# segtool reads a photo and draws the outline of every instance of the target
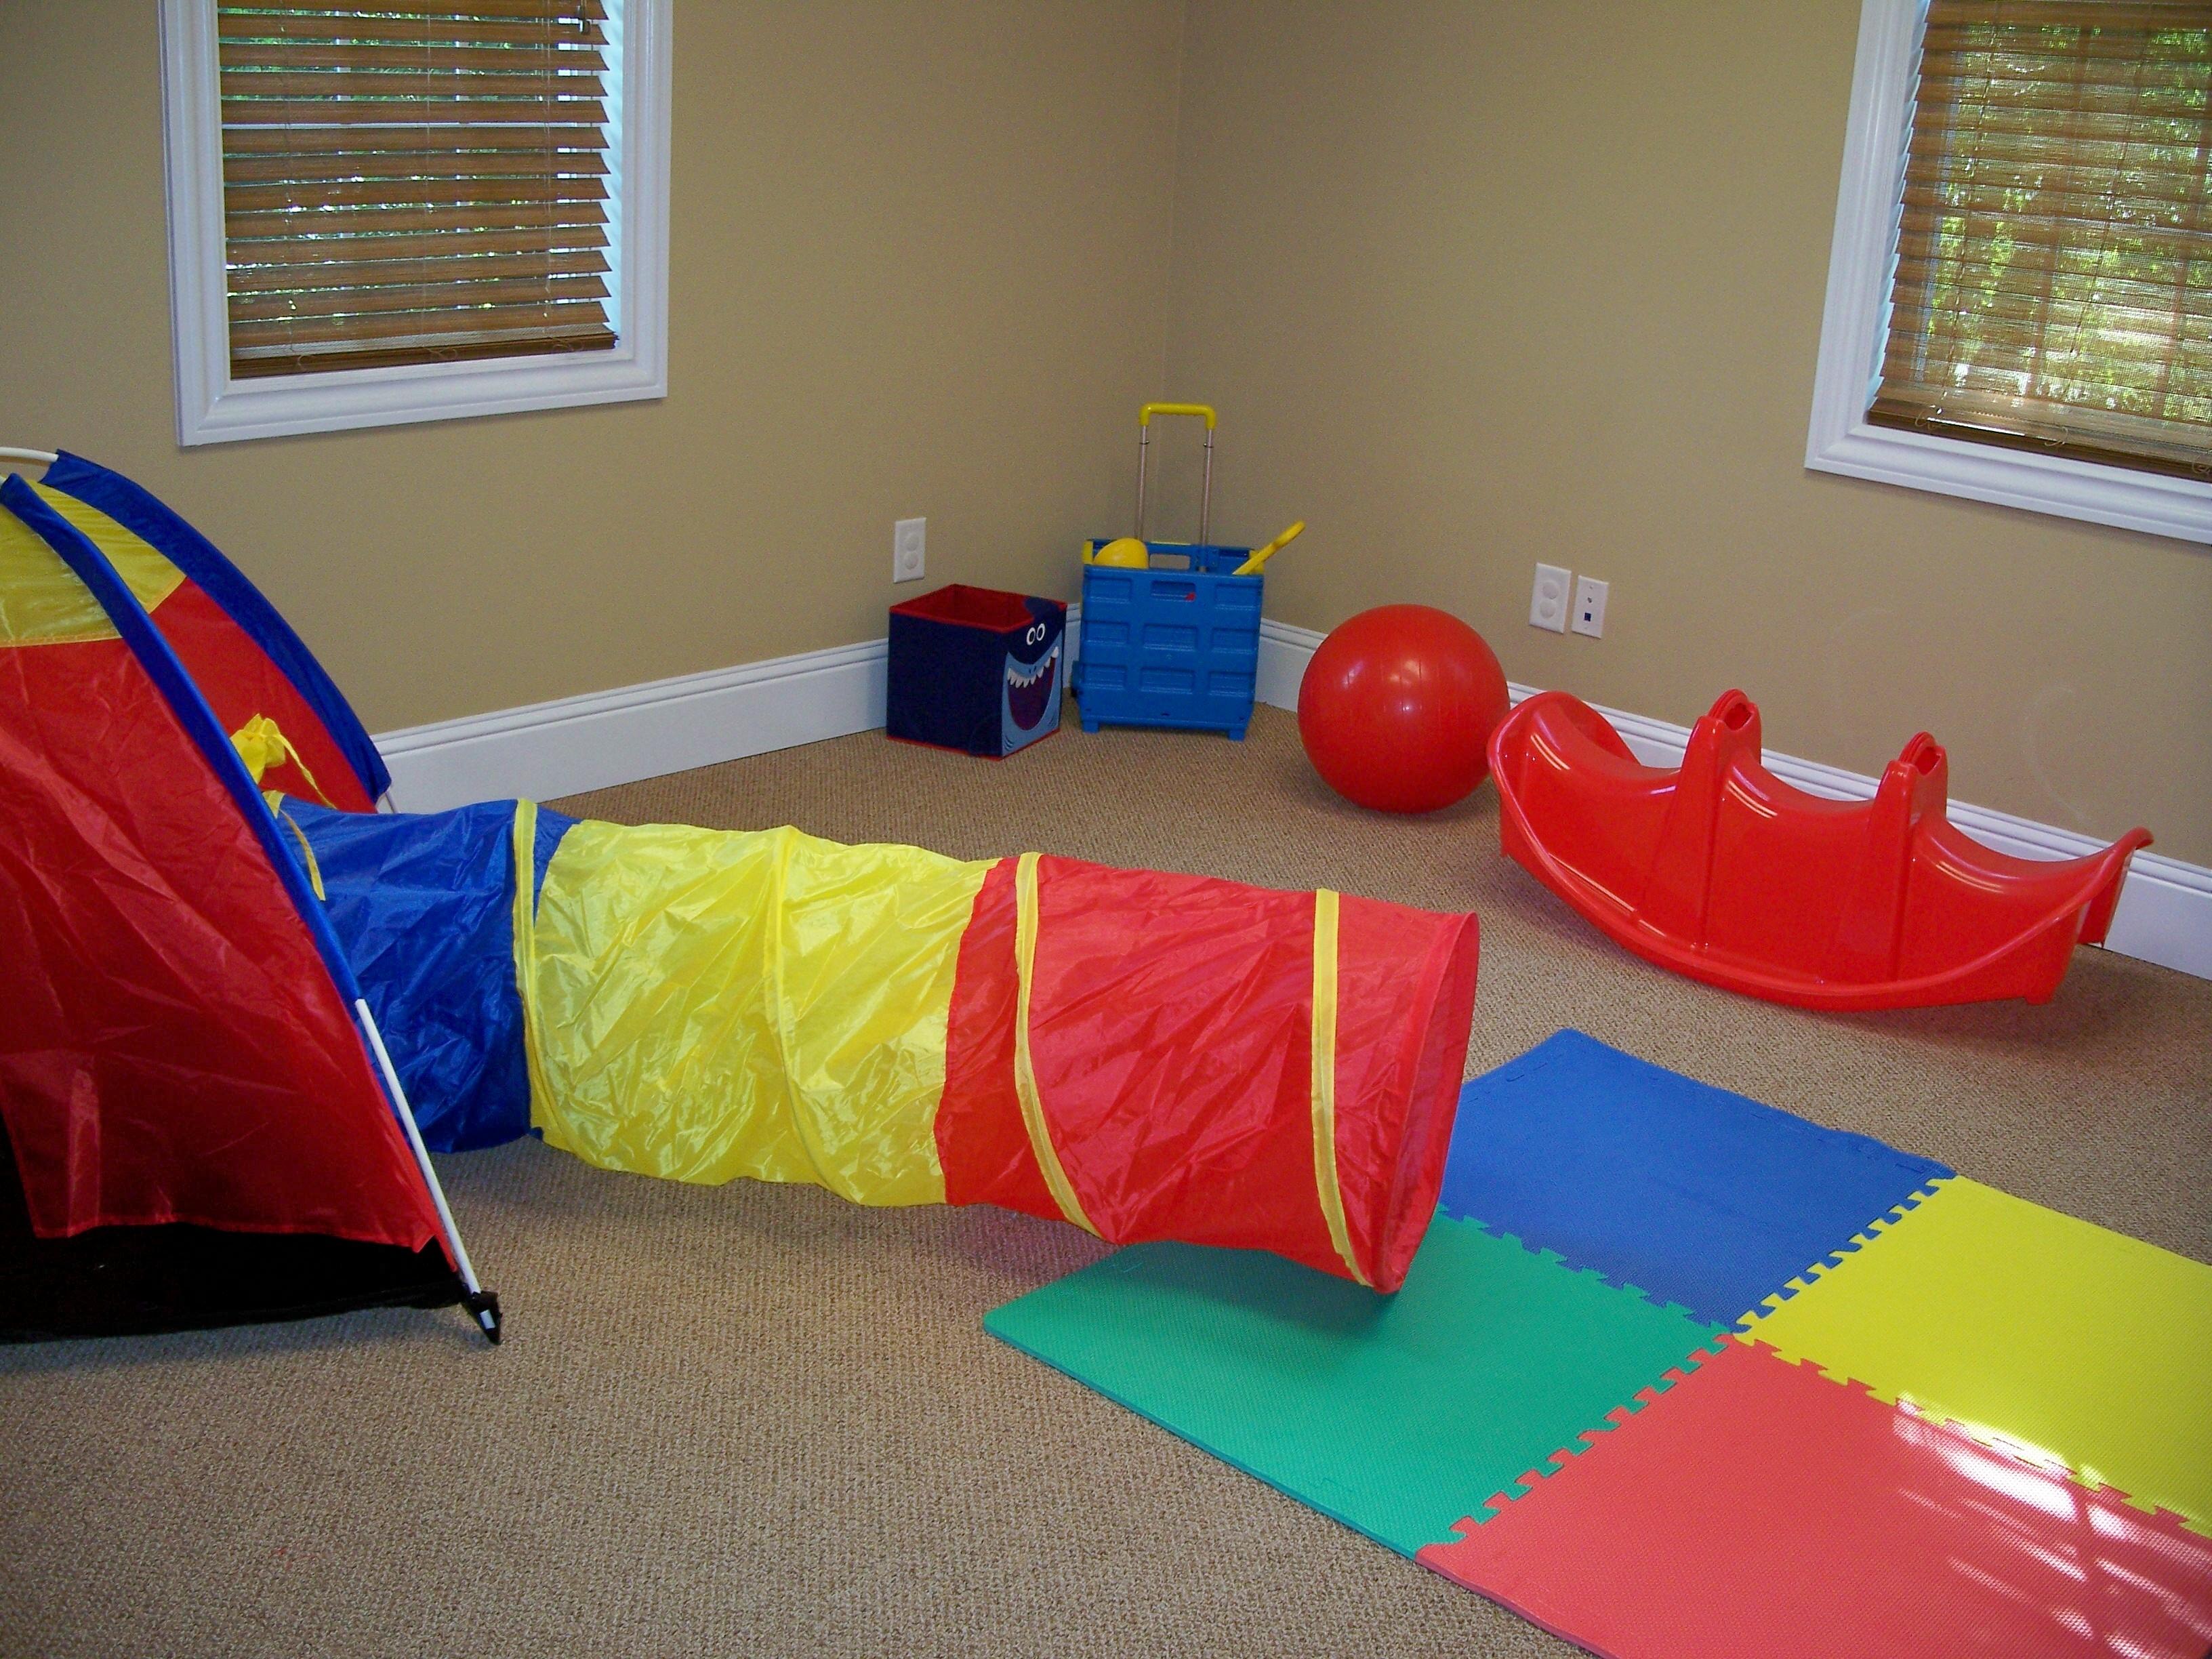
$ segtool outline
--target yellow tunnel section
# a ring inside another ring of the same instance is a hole
[[[947,1027],[961,939],[992,861],[964,862],[908,846],[835,844],[788,828],[740,834],[676,825],[619,826],[586,820],[567,832],[549,865],[535,908],[518,903],[517,953],[532,1034],[533,1121],[547,1142],[600,1166],[708,1184],[741,1177],[819,1185],[852,1201],[880,1206],[942,1202],[946,1194],[933,1126],[945,1079]],[[518,849],[534,831],[526,811],[516,817]]]

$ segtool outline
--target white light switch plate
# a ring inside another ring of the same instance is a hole
[[[926,518],[915,518],[895,522],[893,583],[907,582],[923,579],[926,572]]]
[[[1584,575],[1576,583],[1571,630],[1592,637],[1602,637],[1608,585],[1606,581]]]
[[[1532,625],[1563,634],[1567,628],[1569,590],[1572,573],[1564,568],[1539,562],[1535,567],[1529,617]]]

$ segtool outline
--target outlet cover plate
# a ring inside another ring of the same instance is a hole
[[[1584,575],[1576,584],[1572,620],[1571,625],[1572,631],[1595,638],[1602,636],[1608,587],[1607,581]]]
[[[1530,624],[1558,633],[1566,632],[1571,572],[1564,568],[1539,562],[1536,566],[1529,616]]]
[[[894,530],[893,583],[903,583],[924,579],[926,572],[926,517],[896,521]]]

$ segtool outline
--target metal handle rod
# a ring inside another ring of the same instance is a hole
[[[1198,543],[1201,545],[1209,544],[1208,529],[1210,516],[1210,500],[1214,447],[1214,433],[1212,425],[1206,428],[1203,483],[1198,536]]]
[[[374,1052],[410,1144],[416,1162],[433,1200],[441,1229],[470,1300],[470,1309],[489,1339],[499,1341],[500,1316],[496,1301],[484,1293],[451,1212],[443,1188],[430,1160],[412,1110],[375,1020],[365,999],[357,999],[354,1007]]]
[[[1146,533],[1146,474],[1149,439],[1149,424],[1139,423],[1139,459],[1137,478],[1137,494],[1134,536],[1137,540],[1144,541]]]
[[[1149,403],[1142,406],[1139,416],[1139,447],[1134,536],[1139,542],[1146,539],[1146,500],[1150,420],[1154,414],[1197,416],[1204,419],[1206,430],[1203,483],[1197,544],[1207,545],[1214,443],[1215,411],[1208,405],[1191,404]]]
[[[25,447],[0,447],[0,461],[25,463],[40,466],[51,466],[59,459],[55,453]]]

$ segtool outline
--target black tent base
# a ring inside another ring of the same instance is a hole
[[[96,1228],[63,1240],[33,1235],[7,1137],[0,1135],[0,1341],[24,1341],[169,1331],[315,1317],[368,1307],[400,1305],[429,1309],[470,1303],[469,1295],[435,1240],[419,1251],[314,1235],[235,1233],[189,1224]]]

